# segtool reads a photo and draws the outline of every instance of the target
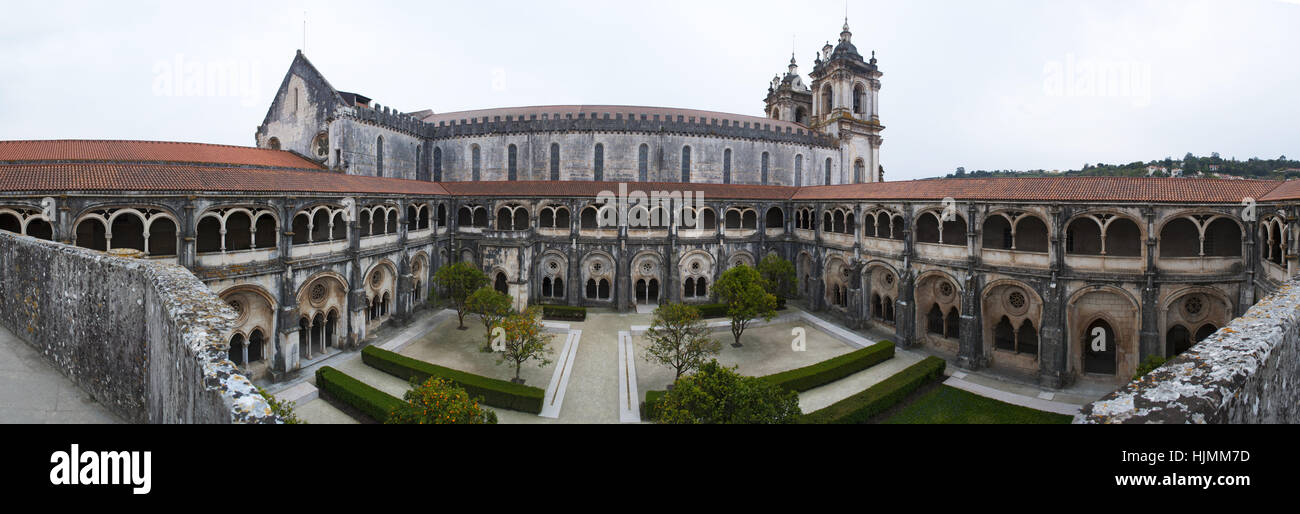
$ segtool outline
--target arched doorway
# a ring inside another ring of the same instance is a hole
[[[1116,354],[1116,345],[1115,332],[1109,323],[1102,319],[1098,319],[1089,325],[1082,338],[1084,372],[1114,375],[1117,367]]]
[[[228,354],[228,358],[237,365],[244,365],[246,362],[244,356],[245,347],[244,336],[240,334],[235,334],[231,339]]]

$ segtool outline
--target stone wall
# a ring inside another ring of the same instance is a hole
[[[126,421],[141,423],[278,423],[266,401],[226,358],[226,344],[221,337],[236,315],[185,268],[111,255],[0,231],[0,323],[33,346],[72,381]]]
[[[1300,423],[1300,386],[1296,379],[1300,371],[1300,356],[1296,353],[1300,338],[1300,280],[1292,280],[1259,302],[1219,331],[1159,368],[1085,408],[1075,422],[1082,423]]]

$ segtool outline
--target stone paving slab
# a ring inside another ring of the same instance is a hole
[[[123,421],[77,386],[54,366],[46,361],[39,352],[4,328],[0,328],[0,423],[72,423],[115,424]]]

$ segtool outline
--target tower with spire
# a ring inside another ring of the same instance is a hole
[[[878,108],[878,95],[881,75],[873,51],[870,60],[864,59],[852,42],[852,34],[846,17],[838,42],[833,46],[828,42],[814,60],[813,70],[810,74],[811,114],[806,124],[812,129],[838,138],[840,142],[842,167],[840,183],[876,182],[881,180],[879,150],[883,140],[880,134],[885,127],[880,123]]]
[[[812,90],[805,85],[799,73],[794,53],[792,52],[787,71],[784,75],[778,74],[774,76],[765,99],[765,113],[768,118],[795,122],[808,125],[812,109]]]

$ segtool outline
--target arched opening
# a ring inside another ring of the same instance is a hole
[[[602,278],[598,284],[598,295],[600,299],[605,300],[610,298],[610,282],[606,279]]]
[[[299,351],[299,357],[305,359],[310,358],[311,354],[310,349],[310,329],[311,331],[310,321],[305,317],[300,318],[298,335]]]
[[[1012,234],[1010,222],[1004,217],[1000,215],[990,215],[986,219],[982,229],[982,247],[988,249],[999,249],[1008,250],[1012,249]]]
[[[145,243],[143,235],[144,229],[142,219],[134,214],[128,213],[117,216],[113,221],[111,231],[112,236],[111,241],[112,248],[127,248],[145,251]]]
[[[770,160],[768,151],[761,154],[761,179],[760,183],[763,185],[768,185],[769,179],[769,164]]]
[[[554,279],[553,296],[556,298],[565,298],[564,280],[558,277]]]
[[[647,299],[648,290],[646,281],[643,279],[638,279],[635,285],[634,290],[635,299],[636,303],[641,304],[645,303]]]
[[[495,277],[494,288],[497,292],[504,294],[508,294],[508,288],[506,275],[502,272],[498,272]]]
[[[418,219],[416,227],[421,230],[430,228],[429,209],[427,206],[422,205],[418,210]]]
[[[1191,334],[1185,326],[1181,325],[1176,325],[1167,331],[1166,340],[1165,357],[1170,358],[1182,353],[1192,346]]]
[[[832,159],[828,157],[824,163],[824,178],[823,185],[831,185],[833,164]]]
[[[593,177],[594,181],[604,181],[604,148],[603,144],[597,143],[594,148],[593,169]]]
[[[1038,335],[1034,326],[1030,320],[1027,319],[1022,321],[1021,325],[1017,333],[1016,352],[1037,355],[1038,343]]]
[[[699,277],[695,283],[695,297],[708,297],[707,288],[707,281],[705,277]]]
[[[856,84],[854,88],[853,97],[853,112],[856,114],[864,114],[865,94],[865,89],[862,84]]]
[[[854,183],[862,183],[866,181],[864,176],[865,170],[864,160],[859,159],[854,162]]]
[[[496,212],[496,230],[511,230],[513,226],[513,212],[511,208],[503,207]]]
[[[518,176],[517,171],[517,148],[515,144],[508,145],[507,156],[508,163],[507,164],[507,179],[510,181],[516,181]]]
[[[377,208],[372,211],[371,230],[371,235],[381,235],[386,233],[386,218],[388,214],[387,210],[382,208]]]
[[[1110,256],[1141,256],[1141,239],[1139,227],[1131,220],[1126,218],[1120,218],[1113,221],[1107,226],[1105,236],[1105,253]]]
[[[311,235],[311,241],[315,243],[324,242],[329,240],[330,232],[330,219],[328,210],[323,208],[316,210],[312,217],[312,226],[310,231]]]
[[[648,182],[648,145],[644,144],[641,144],[638,151],[638,181],[643,182]]]
[[[248,339],[247,350],[247,361],[251,363],[254,362],[261,362],[264,358],[264,351],[265,337],[260,329],[255,329],[250,335]]]
[[[1215,333],[1218,329],[1214,324],[1205,324],[1198,329],[1195,335],[1194,341],[1198,343],[1202,341]]]
[[[481,180],[481,148],[477,145],[472,145],[471,150],[472,180],[477,182]]]
[[[437,182],[441,182],[443,178],[442,175],[442,152],[440,147],[434,147],[433,154],[433,181]]]
[[[1203,251],[1205,256],[1228,257],[1239,257],[1241,253],[1241,239],[1242,233],[1240,227],[1233,220],[1226,218],[1217,218],[1207,226],[1203,242]]]
[[[1041,219],[1035,216],[1026,216],[1017,221],[1014,239],[1014,248],[1019,251],[1034,252],[1048,252],[1049,242],[1047,226]]]
[[[175,223],[169,218],[156,218],[150,226],[149,245],[149,256],[171,256],[176,255],[177,239],[177,228]]]
[[[584,209],[581,213],[581,219],[580,221],[582,229],[594,229],[598,228],[598,209],[592,205]]]
[[[250,217],[244,212],[233,212],[227,217],[226,222],[225,247],[227,251],[249,250],[252,246],[252,222]],[[151,226],[151,236],[153,231]]]
[[[821,98],[822,102],[821,111],[822,116],[830,113],[833,107],[833,91],[830,84],[826,84],[822,89]]]
[[[560,180],[560,147],[558,143],[552,143],[550,147],[550,180],[555,181]]]
[[[585,297],[588,299],[598,299],[598,293],[597,282],[593,279],[589,279],[586,283],[585,292]]]
[[[938,219],[933,213],[928,212],[921,215],[916,222],[916,241],[919,243],[939,243],[940,231]]]
[[[688,278],[684,281],[683,288],[683,297],[688,298],[693,298],[695,295],[695,282],[694,278]]]
[[[244,336],[240,334],[234,334],[229,342],[228,359],[235,364],[239,366],[242,366],[246,364],[245,357],[245,345]]]
[[[1104,319],[1098,319],[1090,324],[1081,339],[1085,372],[1113,375],[1117,372],[1117,360],[1115,332],[1112,327]]]
[[[332,346],[336,346],[335,342],[337,330],[338,315],[337,311],[330,311],[326,319],[324,344],[327,347]]]
[[[681,182],[688,183],[691,181],[691,146],[683,146],[682,150],[681,165]]]
[[[201,219],[198,224],[196,232],[196,240],[195,244],[197,253],[208,253],[220,251],[222,240],[220,220],[212,216],[208,216]]]
[[[443,227],[447,226],[447,213],[445,205],[439,204],[437,207],[437,224],[439,227]]]
[[[473,211],[473,221],[472,225],[475,227],[484,228],[488,228],[487,209],[484,207],[476,207]]]
[[[415,205],[408,205],[406,211],[407,232],[418,230],[418,212]]]
[[[945,319],[944,327],[946,337],[955,339],[960,338],[960,316],[956,308],[957,307],[951,307]]]
[[[1095,220],[1089,217],[1081,217],[1072,221],[1067,227],[1066,252],[1070,254],[1089,255],[1101,255],[1101,235],[1100,228]]]
[[[730,148],[724,150],[723,171],[723,184],[731,184],[731,173],[732,151]]]
[[[53,232],[52,225],[44,219],[37,218],[29,220],[26,231],[28,236],[46,240],[53,240]],[[174,246],[174,241],[173,246],[172,253],[175,253]]]
[[[889,239],[903,240],[905,236],[903,218],[901,215],[891,217],[891,229]]]
[[[542,288],[541,293],[543,297],[553,297],[553,285],[550,277],[544,277],[542,283]]]
[[[11,213],[0,213],[0,230],[8,231],[17,234],[22,234],[21,220],[17,216]]]
[[[296,245],[309,243],[309,216],[304,213],[298,213],[293,219],[293,235],[292,244]]]
[[[1006,350],[1015,352],[1016,346],[1016,337],[1014,328],[1007,316],[1002,316],[998,323],[994,328],[994,344],[996,349]]]
[[[277,246],[277,226],[275,218],[269,215],[264,215],[257,218],[256,225],[255,243],[257,248],[273,248]]]
[[[311,335],[311,350],[315,353],[318,349],[320,353],[324,354],[324,326],[325,328],[324,316],[320,313],[316,313],[312,320]]]
[[[932,305],[927,314],[927,333],[936,334],[940,336],[944,336],[944,316],[941,309],[937,303]]]
[[[529,229],[530,218],[527,209],[521,207],[514,210],[513,223],[512,229],[517,231]]]
[[[871,299],[871,311],[873,319],[883,319],[883,311],[881,295],[873,293]]]
[[[657,279],[653,278],[648,281],[648,288],[646,296],[647,302],[652,303],[657,303],[659,299],[659,284]]]
[[[382,136],[378,136],[376,144],[376,177],[384,177],[384,141]]]
[[[1159,247],[1160,257],[1198,257],[1200,253],[1200,242],[1199,231],[1196,225],[1189,218],[1178,218],[1167,223],[1161,230]]]
[[[783,211],[778,207],[769,208],[765,216],[765,227],[769,229],[778,228],[784,228],[784,220]]]

